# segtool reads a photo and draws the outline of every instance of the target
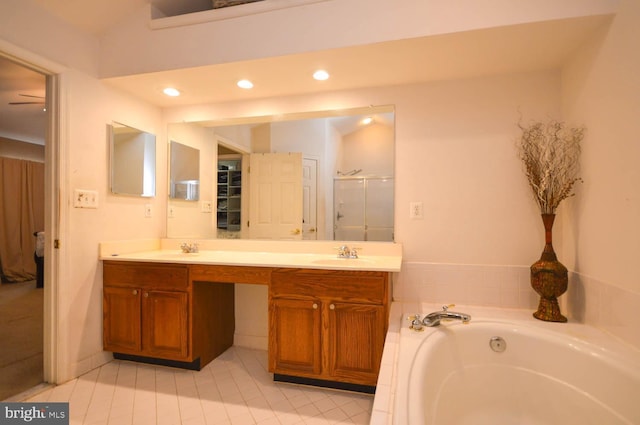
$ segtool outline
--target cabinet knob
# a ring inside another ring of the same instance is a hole
[[[149,296],[149,293],[147,292],[145,292],[143,296],[146,298],[150,297]]]
[[[312,304],[313,309],[318,309],[318,305],[317,303],[313,303],[313,306]]]
[[[330,307],[329,305],[330,310],[335,310],[335,306],[334,304],[330,304]]]
[[[138,293],[138,290],[134,289],[133,291],[132,289],[132,294],[135,295],[139,294]]]

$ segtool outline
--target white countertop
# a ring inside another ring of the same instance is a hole
[[[182,253],[178,247],[183,240],[162,240],[106,242],[100,244],[100,260],[107,260],[191,264],[305,268],[333,270],[351,270],[400,272],[402,258],[402,246],[394,243],[315,241],[249,241],[227,240],[208,240],[188,241],[199,243],[199,253]],[[359,257],[355,259],[338,258],[335,248],[344,244],[359,248]]]

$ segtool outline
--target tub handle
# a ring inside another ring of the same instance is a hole
[[[415,315],[408,316],[407,319],[411,321],[410,328],[416,331],[422,331],[423,329],[423,323],[421,319],[419,314],[415,314]]]

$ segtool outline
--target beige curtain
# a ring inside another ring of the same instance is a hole
[[[36,162],[17,159],[0,157],[0,270],[3,281],[16,282],[34,279],[36,274],[36,268],[34,260],[34,254],[36,239],[33,232],[44,231],[44,164]]]

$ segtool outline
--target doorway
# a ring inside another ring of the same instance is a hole
[[[13,180],[9,185],[14,193],[2,196],[16,196],[20,199],[37,198],[38,207],[26,207],[33,219],[27,222],[19,217],[14,225],[17,210],[23,202],[10,202],[3,198],[1,207],[12,214],[2,214],[4,228],[13,230],[0,233],[4,247],[0,257],[3,280],[0,284],[0,337],[4,343],[0,346],[0,400],[11,399],[46,380],[45,362],[51,359],[43,342],[51,337],[46,331],[51,315],[46,313],[45,300],[51,300],[51,279],[44,273],[45,253],[49,251],[44,241],[47,234],[53,234],[50,224],[52,207],[46,204],[53,199],[52,152],[46,142],[52,136],[52,111],[49,100],[49,94],[52,90],[51,83],[55,78],[44,71],[0,52],[0,149],[0,157],[7,158],[5,164],[22,168],[38,167],[40,174],[30,188],[17,190],[18,185]],[[4,181],[12,178],[5,167],[0,176]],[[17,228],[21,230],[20,243],[14,241]],[[33,175],[25,177],[27,181],[34,181]],[[47,269],[55,268],[48,264]]]

